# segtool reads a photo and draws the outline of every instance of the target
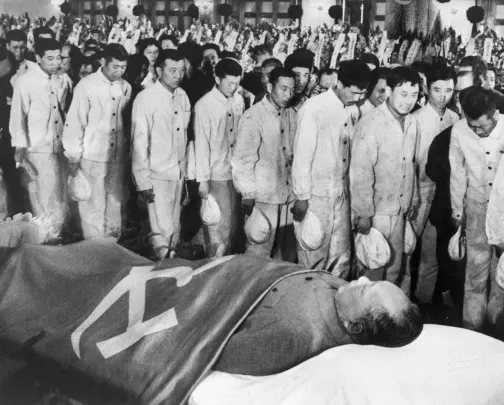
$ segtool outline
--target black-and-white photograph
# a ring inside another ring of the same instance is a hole
[[[0,0],[0,405],[503,405],[504,395],[504,0]]]

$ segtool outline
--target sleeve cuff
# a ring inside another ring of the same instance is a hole
[[[309,200],[311,197],[311,193],[307,192],[308,193],[296,194],[295,195],[296,199],[299,200]]]

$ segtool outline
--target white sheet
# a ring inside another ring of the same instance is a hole
[[[265,377],[252,377],[213,372],[197,387],[191,398],[190,405],[403,405],[504,405],[504,343],[481,334],[462,329],[436,325],[426,325],[420,337],[410,345],[401,348],[391,349],[372,346],[347,345],[329,350],[283,373]]]

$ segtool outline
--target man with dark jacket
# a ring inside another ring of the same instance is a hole
[[[400,347],[412,342],[422,332],[422,320],[417,306],[412,304],[400,288],[387,281],[372,282],[363,276],[358,280],[348,283],[328,273],[321,273],[300,274],[285,278],[272,289],[229,340],[214,367],[215,370],[231,373],[250,375],[267,375],[282,372],[330,348],[347,344],[369,344],[388,347]]]

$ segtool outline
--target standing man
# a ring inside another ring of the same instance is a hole
[[[62,152],[62,139],[63,127],[67,108],[65,104],[70,88],[57,79],[57,74],[61,61],[61,46],[55,39],[40,39],[36,44],[36,51],[37,65],[29,69],[16,82],[13,95],[9,128],[12,138],[12,145],[15,149],[15,159],[29,174],[29,181],[27,185],[33,215],[52,215],[57,226],[61,229],[64,224],[67,213],[67,194],[66,190],[67,168]]]
[[[417,154],[419,187],[418,200],[413,202],[417,209],[416,218],[412,222],[415,233],[421,240],[420,260],[418,270],[418,278],[415,295],[419,302],[423,304],[431,304],[439,268],[436,254],[437,236],[436,228],[429,219],[430,212],[435,193],[436,185],[426,174],[426,167],[429,148],[436,136],[459,120],[458,114],[446,108],[453,96],[455,88],[455,72],[449,67],[445,65],[434,65],[427,74],[428,92],[428,101],[426,105],[412,115],[417,119],[419,144]]]
[[[127,182],[125,178],[126,166],[128,159],[129,135],[125,133],[123,115],[129,106],[131,87],[122,77],[127,67],[128,54],[122,45],[110,43],[105,49],[101,69],[81,80],[76,88],[63,135],[63,145],[70,164],[71,173],[75,173],[79,167],[91,186],[91,196],[89,200],[78,203],[84,239],[107,237],[117,239],[122,231],[126,198]]]
[[[6,42],[6,46],[7,50],[13,54],[18,65],[17,71],[15,75],[11,78],[11,83],[13,87],[14,87],[17,80],[23,75],[32,67],[36,66],[36,63],[26,59],[27,45],[27,36],[23,31],[19,30],[12,30],[7,33]]]
[[[475,330],[481,330],[487,324],[495,324],[504,304],[504,295],[497,285],[495,279],[497,258],[503,253],[499,247],[489,245],[486,233],[485,222],[489,198],[492,187],[503,187],[493,183],[497,168],[504,153],[504,116],[497,111],[494,96],[492,90],[475,87],[469,87],[462,92],[460,100],[466,117],[453,125],[449,156],[451,168],[450,189],[452,209],[452,218],[455,228],[461,226],[466,229],[467,249],[467,259],[466,276],[464,289],[463,326]]]
[[[314,61],[314,53],[308,50],[302,48],[296,50],[285,59],[285,67],[292,70],[296,77],[295,94],[292,100],[291,104],[297,113],[309,97],[307,90],[313,67]]]
[[[303,221],[308,208],[320,219],[324,226],[326,235],[325,242],[320,249],[313,251],[304,251],[298,246],[299,263],[308,268],[321,261],[320,268],[326,268],[335,263],[333,274],[344,279],[348,278],[350,268],[351,246],[351,237],[348,183],[348,171],[350,160],[350,140],[352,122],[345,107],[354,105],[364,97],[369,82],[370,70],[364,62],[354,60],[341,62],[340,66],[337,85],[330,90],[309,100],[299,113],[294,149],[294,158],[292,171],[293,189],[296,200],[293,209],[294,221]]]
[[[388,100],[366,116],[357,124],[353,140],[350,170],[350,186],[352,213],[357,232],[364,234],[368,234],[372,226],[382,233],[389,243],[391,252],[390,262],[382,269],[369,272],[369,276],[376,280],[384,279],[392,282],[401,287],[408,296],[410,292],[410,276],[407,272],[407,267],[403,260],[405,221],[414,215],[412,204],[415,183],[417,128],[416,120],[410,114],[417,100],[421,84],[419,75],[408,67],[398,67],[391,70],[387,83]]]
[[[242,205],[245,215],[250,215],[256,205],[268,219],[272,228],[270,239],[262,244],[247,244],[246,253],[251,255],[268,257],[273,256],[281,260],[294,262],[296,258],[296,241],[290,209],[293,199],[291,173],[293,155],[294,139],[296,132],[296,114],[289,104],[294,94],[295,76],[288,68],[276,68],[270,74],[268,86],[268,95],[255,105],[245,112],[240,122],[234,153],[231,161],[234,184],[242,196]],[[278,249],[275,255],[272,251],[274,244]]]
[[[242,76],[242,66],[233,58],[224,58],[215,66],[216,86],[195,105],[194,125],[195,135],[195,159],[196,179],[199,183],[199,195],[205,200],[210,193],[215,198],[220,208],[222,218],[220,224],[208,226],[203,225],[208,253],[210,257],[223,255],[233,250],[232,242],[236,231],[239,214],[239,198],[232,181],[231,158],[235,144],[239,121],[244,111],[244,99],[236,93]]]
[[[187,130],[191,112],[190,102],[187,95],[180,85],[185,74],[185,65],[183,56],[178,50],[169,49],[161,51],[155,65],[159,79],[156,83],[138,94],[133,106],[132,123],[132,170],[138,191],[145,201],[152,205],[149,218],[152,230],[155,234],[151,241],[157,256],[162,259],[170,249],[176,248],[179,242],[180,226],[181,199],[187,165],[186,156]]]

